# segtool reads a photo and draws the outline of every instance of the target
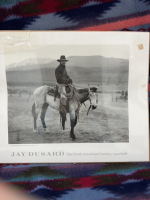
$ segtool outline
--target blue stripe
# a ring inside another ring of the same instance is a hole
[[[150,10],[150,4],[147,2],[139,0],[134,1],[128,0],[120,0],[120,2],[116,3],[116,6],[112,9],[105,12],[102,16],[102,17],[98,18],[101,19],[112,18],[120,16],[120,17],[123,16],[137,13],[142,12],[149,10]]]
[[[93,6],[89,6],[76,9],[69,10],[67,11],[58,12],[54,15],[57,15],[66,19],[70,20],[74,22],[78,22],[80,26],[82,24],[84,24],[84,26],[96,25],[100,24],[99,23],[98,17],[101,17],[103,13],[110,9],[113,9],[113,6],[115,6],[116,2],[119,2],[119,0],[116,0],[118,1],[106,3],[94,5]]]
[[[41,17],[38,16],[36,17],[31,17],[16,19],[6,21],[2,22],[0,22],[0,30],[21,30],[25,29],[26,26],[31,24],[35,22],[35,20],[36,20]]]
[[[124,197],[124,196],[131,197],[131,199],[135,197],[139,197],[141,194],[143,197],[144,193],[146,193],[150,190],[149,188],[150,180],[143,180],[139,182],[128,183],[124,184],[113,185],[107,185],[95,187],[93,189],[97,191],[98,190],[104,190],[110,193],[112,193],[118,196],[120,196]],[[112,181],[112,184],[114,183],[113,182],[110,178],[110,184]],[[125,199],[127,198],[123,198]]]
[[[18,169],[25,168],[40,167],[44,167],[42,166],[46,167],[45,166],[47,167],[60,166],[60,167],[65,165],[69,165],[67,164],[35,164],[21,165],[22,164],[16,165],[12,165],[10,164],[5,166],[2,168],[9,169],[13,169],[20,168]]]

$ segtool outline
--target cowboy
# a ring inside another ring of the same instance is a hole
[[[60,115],[65,118],[66,121],[66,112],[67,114],[66,107],[67,99],[65,93],[66,95],[66,85],[71,84],[72,84],[72,78],[71,80],[67,73],[65,64],[66,64],[67,61],[64,55],[63,55],[56,61],[60,62],[60,65],[56,68],[55,73],[56,78],[58,85],[58,91],[60,95]]]

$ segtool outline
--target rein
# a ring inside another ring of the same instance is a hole
[[[69,99],[71,99],[73,95],[74,91],[74,87],[70,85],[69,86],[71,87],[69,87],[71,91],[69,92],[71,93],[66,93],[65,96]]]
[[[77,115],[79,121],[79,112],[81,104],[77,96],[77,93],[75,87],[73,85],[69,85],[70,91],[71,89],[70,93],[66,93],[65,96],[68,98],[66,99],[70,99],[74,96],[72,95],[75,95],[75,97],[78,103],[78,107],[76,111],[76,115]]]
[[[72,85],[69,85],[70,91],[70,93],[65,93],[65,95],[67,98],[68,99],[74,98],[73,97],[74,95],[78,103],[78,107],[76,111],[76,113],[79,120],[79,115],[80,105],[81,107],[82,103],[81,104],[77,96],[77,92],[76,88]],[[96,102],[98,105],[98,95],[96,91],[92,92],[90,91],[90,87],[89,89],[88,100],[90,101],[90,105],[88,109],[87,114],[88,115],[91,108],[93,104],[92,103],[92,98],[95,94],[96,98]],[[85,107],[86,107],[85,103],[83,103]]]
[[[90,105],[88,109],[87,114],[88,115],[91,108],[92,107],[91,96],[96,95],[96,102],[98,105],[98,96],[97,92],[93,93],[89,90],[89,96],[88,96],[90,103]]]

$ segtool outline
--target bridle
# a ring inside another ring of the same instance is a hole
[[[92,105],[92,98],[94,94],[96,97],[96,104],[98,104],[98,96],[97,92],[91,92],[90,90],[88,98],[90,102],[91,107]]]
[[[95,87],[95,91],[91,91],[90,89],[90,85],[88,83],[89,88],[88,89],[88,97],[87,97],[90,102],[90,105],[88,109],[87,114],[88,115],[91,108],[91,107],[95,106],[92,104],[92,99],[94,95],[96,98],[96,104],[98,104],[98,96],[97,91],[98,87]],[[79,112],[80,106],[81,104],[78,98],[77,97],[75,87],[73,85],[69,85],[72,87],[70,87],[71,91],[70,93],[66,93],[67,98],[72,98],[72,97],[74,93],[78,103],[78,107],[77,112],[78,110],[77,114]],[[87,106],[83,103],[85,107]]]
[[[88,100],[90,101],[90,105],[88,109],[87,114],[88,115],[91,108],[92,107],[93,107],[92,101],[92,97],[95,96],[96,98],[96,104],[98,104],[98,98],[97,89],[93,92],[91,92],[90,87],[89,85],[89,91]]]

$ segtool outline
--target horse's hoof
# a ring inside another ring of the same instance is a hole
[[[71,135],[72,140],[75,140],[76,139],[75,135]]]
[[[36,133],[37,133],[37,129],[33,129],[33,132]]]
[[[49,133],[49,130],[46,128],[43,129],[45,133]]]

